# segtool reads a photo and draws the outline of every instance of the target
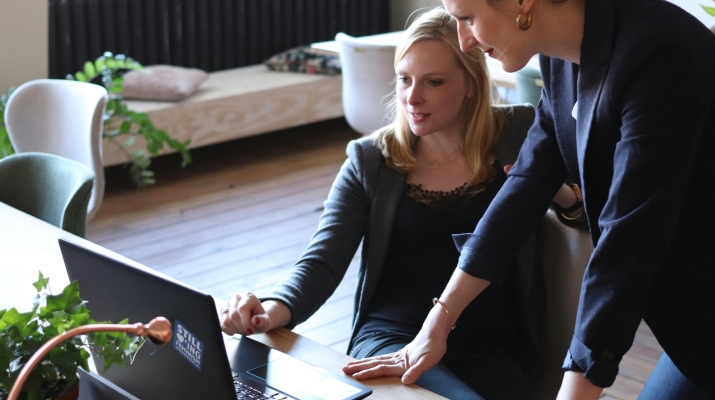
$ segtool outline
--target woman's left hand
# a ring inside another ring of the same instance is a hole
[[[444,313],[438,308],[434,308],[428,316],[421,330],[413,341],[397,352],[363,359],[350,362],[343,367],[343,372],[359,380],[385,376],[401,376],[403,384],[413,384],[423,373],[439,363],[446,351],[446,340],[452,325],[444,318]]]

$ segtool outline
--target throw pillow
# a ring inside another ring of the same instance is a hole
[[[208,79],[208,75],[205,71],[197,69],[192,69],[167,65],[155,65],[153,66],[148,66],[141,70],[128,71],[124,76],[124,88],[122,94],[125,99],[153,100],[164,101],[181,101],[194,94],[201,84]]]

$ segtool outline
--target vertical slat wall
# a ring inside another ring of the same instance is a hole
[[[126,54],[146,65],[165,64],[199,68],[209,71],[221,70],[260,63],[274,54],[290,48],[318,41],[332,40],[338,31],[357,36],[387,32],[389,22],[387,0],[49,0],[49,75],[53,78],[61,78],[80,69],[86,60],[93,60],[105,51]]]

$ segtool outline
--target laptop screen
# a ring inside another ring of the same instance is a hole
[[[251,339],[232,337],[225,342],[220,327],[214,299],[209,295],[143,266],[131,266],[60,239],[60,246],[69,278],[78,281],[81,298],[86,301],[93,320],[118,322],[128,317],[130,323],[146,323],[158,316],[166,317],[172,324],[174,334],[170,344],[157,347],[147,340],[137,354],[132,365],[113,366],[106,372],[100,371],[101,375],[128,392],[142,399],[237,399],[237,394],[232,377],[239,375],[241,380],[259,390],[268,387],[302,400],[354,400],[367,397],[373,390],[343,376],[317,369]],[[103,365],[97,354],[93,354],[97,365]]]
[[[97,362],[101,375],[137,397],[144,399],[237,399],[213,298],[209,295],[196,290],[169,278],[103,256],[66,241],[60,240],[60,246],[70,281],[78,280],[81,298],[85,300],[93,320],[118,322],[128,317],[130,323],[140,322],[145,323],[158,316],[166,317],[172,324],[174,331],[172,342],[163,346],[155,346],[148,340],[138,352],[132,365],[113,366],[106,372],[101,371],[102,362]]]

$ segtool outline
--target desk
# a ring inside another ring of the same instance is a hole
[[[80,238],[4,204],[0,202],[0,309],[16,307],[22,312],[30,309],[33,296],[36,292],[31,283],[37,280],[39,269],[50,278],[50,286],[56,290],[69,283],[57,240],[63,238],[131,265],[146,269],[148,268],[91,242]],[[282,328],[266,334],[254,335],[253,338],[272,347],[310,364],[341,374],[340,368],[351,358],[334,350]],[[370,399],[442,399],[442,397],[413,385],[408,387],[401,384],[398,378],[380,378],[363,382],[375,391]]]

